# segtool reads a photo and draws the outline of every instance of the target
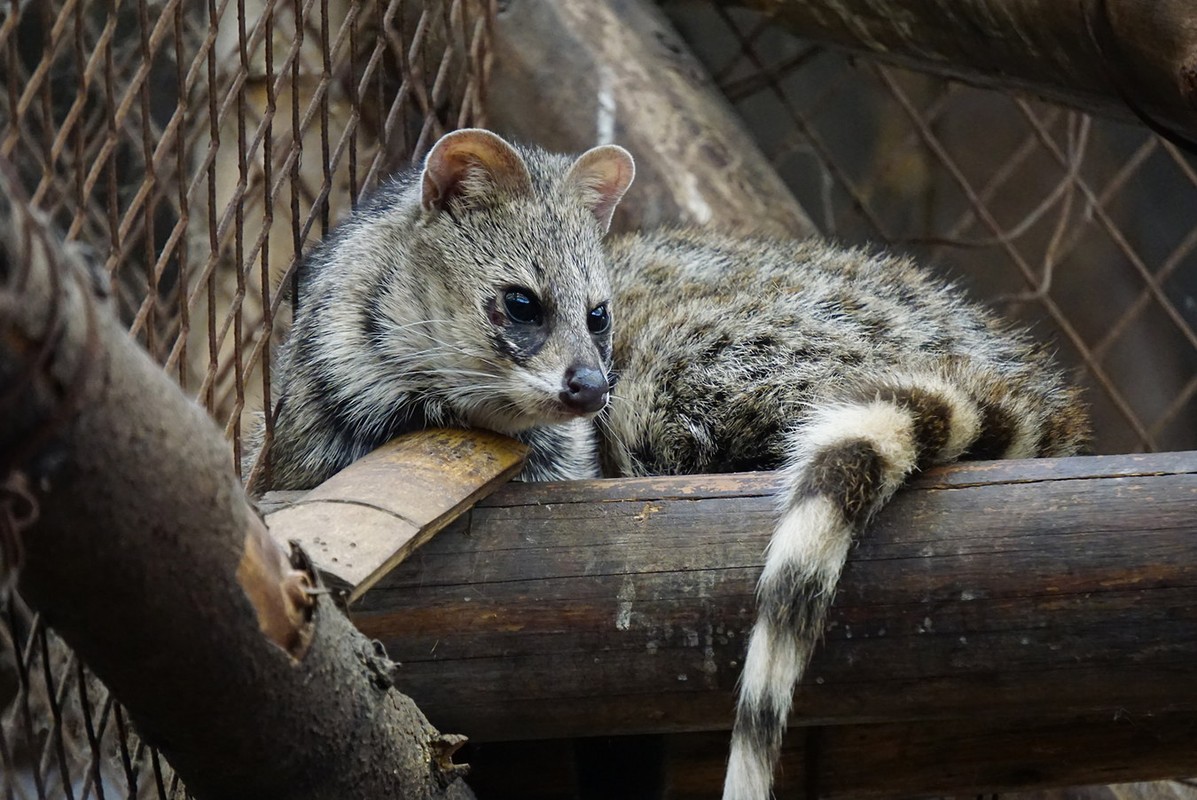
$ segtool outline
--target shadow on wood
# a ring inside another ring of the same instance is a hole
[[[1197,744],[1197,720],[1191,714],[1144,718],[1073,718],[1044,724],[1029,720],[1002,720],[988,725],[979,721],[813,727],[793,731],[784,745],[775,791],[778,798],[894,798],[939,793],[986,794],[1038,787],[1121,782],[1132,779],[1173,777],[1179,764],[1191,767]],[[470,780],[480,796],[490,798],[518,797],[524,800],[546,800],[578,796],[585,773],[585,747],[662,753],[661,761],[622,777],[633,793],[640,786],[662,786],[669,800],[719,800],[729,741],[727,733],[686,733],[582,740],[565,739],[486,743],[468,746],[461,758],[471,764]],[[1069,793],[1074,798],[1102,795]]]

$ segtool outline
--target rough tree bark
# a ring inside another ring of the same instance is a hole
[[[638,178],[616,211],[616,228],[650,228],[666,223],[695,223],[743,231],[761,230],[794,237],[814,233],[814,227],[729,105],[663,15],[645,0],[510,0],[500,4],[494,31],[494,64],[487,97],[487,117],[494,130],[558,151],[578,151],[599,143],[616,142],[628,148],[636,158]]]
[[[1019,0],[935,0],[926,3],[907,0],[719,0],[725,4],[758,9],[795,34],[985,87],[1022,89],[1052,100],[1115,117],[1130,118],[1134,106],[1173,128],[1197,137],[1197,5],[1190,0]]]
[[[38,509],[32,524],[21,532],[20,590],[126,705],[145,739],[161,748],[196,798],[431,798],[472,796],[449,759],[461,738],[439,735],[410,700],[392,688],[393,664],[376,644],[359,634],[326,595],[311,591],[312,574],[301,553],[288,556],[273,542],[235,477],[227,444],[209,420],[129,338],[101,300],[103,277],[85,273],[74,254],[64,251],[41,222],[18,206],[0,240],[0,487]],[[10,555],[14,545],[11,526],[0,533]],[[0,186],[0,197],[11,197],[11,186]]]

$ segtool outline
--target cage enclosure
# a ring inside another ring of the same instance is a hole
[[[887,509],[852,554],[823,645],[799,694],[777,788],[788,795],[839,797],[927,796],[1180,777],[1192,771],[1197,699],[1190,676],[1197,640],[1197,165],[1191,144],[1197,112],[1159,72],[1197,27],[1197,13],[1179,4],[1094,3],[1063,23],[1043,11],[1042,27],[970,49],[969,11],[933,25],[911,9],[903,46],[865,3],[830,14],[821,2],[704,2],[412,0],[212,0],[200,7],[169,0],[13,2],[0,9],[0,156],[10,184],[101,272],[126,331],[224,429],[230,465],[256,494],[276,537],[300,540],[342,599],[353,623],[403,665],[394,679],[440,729],[468,735],[478,796],[717,796],[735,687],[779,478],[769,473],[549,484],[506,484],[522,455],[501,437],[440,432],[398,443],[309,494],[270,493],[269,458],[245,459],[244,438],[264,415],[267,454],[278,397],[271,364],[288,331],[298,258],[390,173],[417,163],[443,132],[474,125],[563,152],[614,141],[634,151],[640,176],[615,220],[623,230],[684,223],[880,244],[912,255],[1048,342],[1084,387],[1095,425],[1094,457],[966,465],[924,474]],[[11,595],[0,623],[0,797],[187,797],[168,761],[136,734],[128,713],[22,598]],[[11,481],[0,495],[0,546],[37,523]],[[1135,70],[1106,74],[1113,47]],[[1071,23],[1078,41],[1047,40]]]

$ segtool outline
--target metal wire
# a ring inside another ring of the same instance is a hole
[[[484,0],[216,0],[195,4],[174,0],[50,0],[40,3],[0,0],[0,161],[14,165],[10,183],[23,188],[28,204],[43,211],[69,239],[87,244],[110,276],[117,305],[132,334],[225,428],[240,463],[240,436],[255,411],[272,407],[270,349],[290,321],[285,297],[297,257],[386,173],[411,163],[446,129],[482,122],[480,98],[486,80],[490,8]],[[7,605],[0,599],[0,798],[183,798],[186,792],[162,756],[140,741],[119,704],[56,637],[14,597]],[[0,491],[0,580],[9,579],[20,562],[19,534],[30,513],[12,487]]]
[[[1096,428],[1096,452],[1197,449],[1197,167],[1192,158],[1143,127],[1096,119],[1001,92],[987,91],[843,56],[779,31],[765,15],[713,4],[665,2],[666,7],[797,196],[827,234],[852,241],[886,241],[966,283],[1005,313],[1031,323],[1038,337],[1053,342],[1087,388]]]

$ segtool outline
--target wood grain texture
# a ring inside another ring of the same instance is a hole
[[[526,447],[513,439],[484,431],[432,429],[403,436],[367,455],[310,492],[291,498],[291,505],[270,512],[266,520],[276,540],[298,542],[335,587],[346,589],[351,604],[407,556],[475,502],[517,474],[524,461]]]
[[[1197,711],[1193,665],[1197,660],[1197,453],[981,463],[928,473],[896,498],[853,550],[823,645],[799,689],[793,725],[919,724],[946,721],[1140,717]],[[753,590],[774,518],[774,473],[505,486],[435,538],[362,598],[352,615],[357,625],[405,664],[399,682],[441,726],[465,732],[477,741],[620,734],[726,730],[731,720],[732,692],[753,613]]]

